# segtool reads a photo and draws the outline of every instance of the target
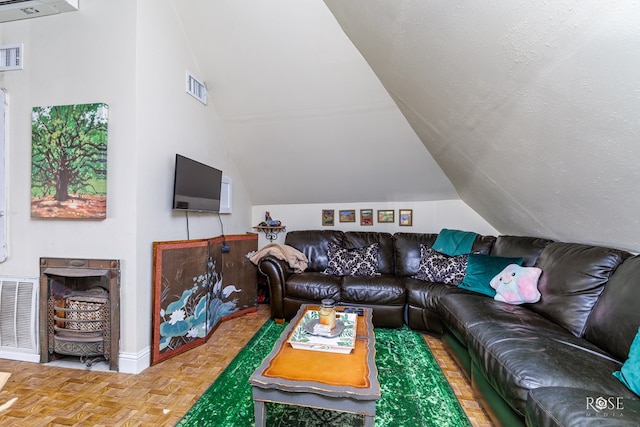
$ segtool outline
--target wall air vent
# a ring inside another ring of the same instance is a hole
[[[0,45],[0,71],[17,70],[23,69],[23,44],[7,44],[5,45]]]
[[[0,277],[0,357],[9,359],[31,361],[39,361],[37,320],[38,298],[38,288],[39,280],[35,278],[18,278]]]
[[[207,105],[207,89],[204,83],[187,71],[186,74],[186,92],[188,93],[205,105]]]
[[[77,11],[79,7],[79,0],[0,0],[0,22],[4,22],[32,18],[62,13],[64,12]]]

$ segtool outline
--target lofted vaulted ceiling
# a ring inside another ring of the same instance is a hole
[[[229,139],[231,153],[246,181],[254,204],[429,200],[461,198],[502,233],[546,236],[561,240],[608,244],[637,251],[640,247],[640,167],[640,5],[631,0],[613,2],[566,0],[543,2],[516,0],[456,2],[378,0],[174,1]]]
[[[215,107],[229,143],[230,153],[238,167],[254,204],[287,204],[437,200],[459,198],[453,186],[429,153],[362,56],[344,33],[322,0],[288,0],[266,1],[244,0],[173,0],[208,87],[210,101]]]

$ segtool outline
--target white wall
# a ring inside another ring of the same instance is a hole
[[[127,0],[119,0],[109,3],[86,0],[81,11],[36,19],[2,23],[0,39],[2,43],[24,42],[25,70],[0,73],[0,86],[7,90],[9,98],[8,173],[7,184],[9,259],[0,266],[0,273],[34,277],[38,275],[38,257],[83,257],[126,258],[134,255],[128,246],[117,244],[130,239],[134,222],[127,208],[135,199],[128,190],[134,178],[135,163],[127,155],[127,146],[131,141],[129,130],[135,128],[134,69],[121,64],[135,63],[135,50],[129,41],[134,40],[135,10]],[[107,219],[103,221],[39,220],[30,218],[31,116],[31,109],[36,106],[59,105],[105,101],[110,107],[108,162],[108,190]]]
[[[382,202],[374,203],[354,203],[350,204],[338,203],[295,205],[257,205],[252,208],[252,222],[254,226],[264,220],[265,211],[270,211],[273,220],[281,220],[287,231],[301,230],[332,229],[347,231],[373,231],[394,233],[398,232],[437,233],[443,228],[458,229],[477,232],[481,234],[496,235],[500,233],[460,200],[395,203]],[[413,226],[398,226],[399,209],[413,209]],[[360,209],[374,209],[374,224],[370,226],[360,226]],[[356,209],[356,223],[341,223],[338,218],[339,210]],[[395,220],[394,224],[377,222],[377,210],[394,210]],[[322,209],[333,209],[335,213],[334,226],[322,226]],[[259,238],[259,248],[269,242],[261,232]],[[285,233],[280,233],[275,243],[284,243]]]
[[[121,259],[121,337],[120,370],[126,372],[139,372],[147,366],[151,340],[152,268],[152,242],[187,238],[185,217],[170,210],[175,152],[179,152],[221,169],[234,180],[234,214],[223,216],[226,233],[242,233],[250,229],[250,205],[241,179],[228,155],[213,106],[204,107],[185,93],[184,73],[187,68],[197,74],[197,63],[191,55],[171,2],[156,2],[149,0],[83,0],[79,11],[55,16],[5,23],[0,26],[0,43],[22,42],[25,48],[25,70],[0,73],[0,87],[7,90],[10,100],[7,169],[8,260],[0,265],[0,275],[38,277],[40,257],[104,258]],[[39,220],[30,218],[31,109],[35,106],[74,104],[103,101],[109,105],[107,219],[102,221]],[[191,238],[210,237],[221,234],[218,219],[212,215],[195,215],[190,219]]]
[[[152,0],[138,0],[136,99],[137,113],[136,146],[132,153],[137,157],[136,180],[138,184],[136,207],[137,254],[135,298],[138,306],[132,305],[129,309],[138,311],[136,330],[137,351],[145,353],[151,348],[141,348],[140,343],[150,344],[151,337],[152,253],[152,242],[161,241],[205,238],[219,235],[243,233],[250,230],[250,206],[243,182],[227,152],[224,135],[211,102],[206,107],[185,92],[185,73],[187,69],[198,77],[200,69],[171,2],[159,2]],[[233,178],[233,214],[227,215],[188,213],[189,234],[185,212],[171,212],[174,163],[176,152],[217,168]]]
[[[121,296],[123,303],[122,324],[126,325],[137,315],[126,311],[135,282],[127,268],[136,264],[135,241],[135,198],[136,161],[129,153],[134,144],[135,118],[135,68],[129,64],[135,64],[135,3],[124,0],[109,2],[84,0],[80,11],[53,16],[2,24],[2,43],[23,42],[25,51],[24,70],[0,73],[0,85],[7,90],[10,100],[10,116],[8,144],[8,260],[0,265],[0,275],[38,277],[40,257],[101,258],[122,260]],[[77,104],[103,101],[109,105],[107,219],[102,221],[43,220],[30,218],[31,111],[34,106]],[[134,332],[125,326],[122,330],[121,348],[127,352],[136,347]]]

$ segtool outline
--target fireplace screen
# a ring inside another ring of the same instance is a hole
[[[66,357],[75,357],[90,367],[95,363],[103,360],[108,362],[111,370],[118,370],[119,335],[119,260],[90,260],[41,258],[40,328],[41,362],[46,362]]]

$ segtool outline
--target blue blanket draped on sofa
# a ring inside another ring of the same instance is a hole
[[[450,256],[456,256],[470,253],[477,234],[474,232],[446,229],[442,229],[438,235],[433,245],[432,249]]]

